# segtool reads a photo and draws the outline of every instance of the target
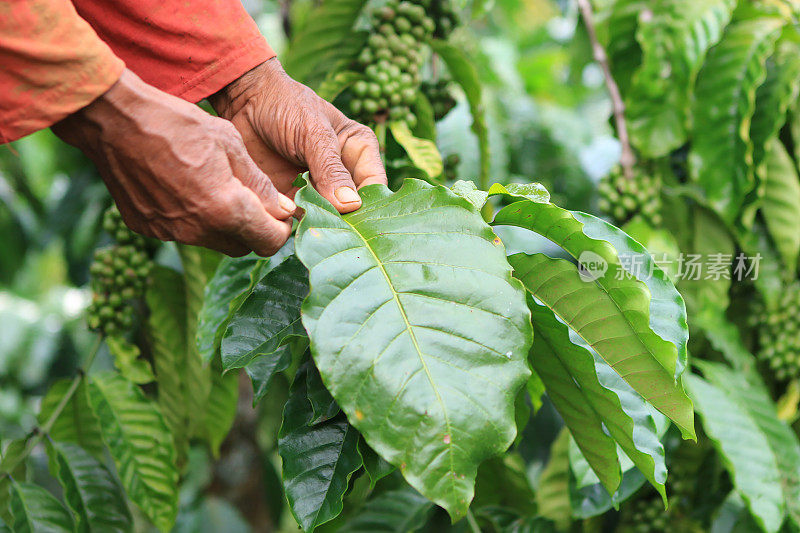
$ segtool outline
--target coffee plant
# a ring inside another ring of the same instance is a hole
[[[228,257],[190,246],[156,245],[129,231],[114,208],[104,215],[100,248],[88,269],[92,296],[84,317],[95,338],[77,370],[44,388],[35,423],[27,434],[0,437],[0,531],[239,531],[234,512],[202,502],[205,494],[234,502],[255,531],[384,532],[800,532],[800,284],[797,259],[800,254],[800,108],[800,6],[790,0],[617,0],[562,2],[561,18],[575,26],[570,66],[596,66],[612,108],[604,117],[620,142],[619,165],[605,173],[580,211],[561,181],[493,180],[498,138],[517,136],[516,121],[525,114],[497,80],[508,74],[468,45],[505,13],[513,13],[521,51],[531,44],[522,23],[527,7],[432,0],[324,0],[287,15],[296,26],[281,60],[288,72],[353,117],[375,128],[391,183],[361,188],[362,208],[342,216],[300,175],[295,202],[305,211],[289,242],[273,257]],[[518,154],[502,154],[514,177],[523,175],[528,139],[504,139]],[[466,117],[472,146],[448,144],[446,124]],[[238,494],[263,484],[256,506]]]

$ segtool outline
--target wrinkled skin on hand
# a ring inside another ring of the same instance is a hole
[[[362,205],[356,189],[368,184],[387,183],[377,140],[372,130],[350,119],[307,87],[291,79],[284,71],[277,59],[271,59],[258,66],[209,99],[220,116],[231,120],[241,135],[250,155],[261,170],[268,174],[278,190],[292,198],[297,189],[291,185],[298,173],[308,169],[315,188],[342,213],[354,211]]]
[[[249,157],[241,136],[229,121],[211,116],[196,106],[151,87],[127,69],[115,85],[93,103],[53,126],[53,131],[65,141],[79,148],[93,160],[110,191],[127,225],[136,232],[163,240],[171,240],[208,247],[236,257],[252,251],[264,256],[273,255],[289,237],[291,229],[291,215],[297,208],[291,200],[277,191],[270,180]]]

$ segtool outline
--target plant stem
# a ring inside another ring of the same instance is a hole
[[[630,143],[625,116],[625,105],[618,86],[613,77],[605,50],[598,40],[593,18],[593,11],[589,0],[577,0],[578,4],[591,45],[594,59],[602,68],[606,86],[612,103],[613,112],[617,133],[621,146],[620,164],[623,170],[623,175],[628,179],[633,179],[633,169],[635,162],[635,157]]]
[[[480,528],[472,512],[468,507],[466,516],[467,522],[472,533],[481,533]]]
[[[47,434],[51,431],[53,426],[74,395],[81,383],[84,379],[98,352],[103,340],[103,336],[98,336],[94,345],[91,350],[88,358],[72,381],[69,387],[45,423],[35,429],[31,436],[23,453],[19,456],[9,465],[5,468],[6,472],[0,473],[0,480],[11,472],[30,455],[35,448]]]

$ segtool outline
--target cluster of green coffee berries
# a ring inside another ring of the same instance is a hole
[[[785,381],[800,378],[800,282],[795,282],[785,287],[778,304],[772,310],[763,306],[753,314],[759,328],[759,347],[758,356],[770,369],[777,381]]]
[[[653,226],[660,226],[662,221],[661,212],[661,183],[658,177],[636,172],[632,178],[627,178],[620,172],[616,171],[611,173],[600,181],[599,188],[600,197],[599,202],[599,207],[602,212],[612,218],[616,224],[623,224],[635,216],[640,215]]]
[[[433,20],[435,25],[433,36],[438,39],[446,39],[459,23],[459,19],[454,7],[452,0],[431,0],[431,2],[428,13]]]
[[[622,516],[620,524],[619,531],[627,533],[664,533],[668,531],[669,521],[667,512],[660,497],[654,496],[650,497],[639,498],[624,505],[622,509]]]
[[[426,7],[431,0],[400,1],[392,0],[374,12],[374,27],[366,46],[358,56],[358,65],[365,77],[353,85],[354,96],[350,104],[353,116],[366,123],[373,123],[379,120],[402,121],[413,127],[417,120],[411,109],[416,99],[416,92],[420,82],[419,71],[422,61],[422,45],[432,36],[435,26],[433,19],[426,15]]]
[[[92,301],[88,309],[88,325],[92,330],[108,336],[117,335],[129,330],[134,324],[136,316],[136,302],[143,296],[153,263],[148,252],[146,240],[129,229],[124,223],[118,210],[113,207],[104,214],[103,228],[114,240],[116,244],[96,250],[93,261],[90,267],[92,295]]]
[[[441,78],[436,81],[423,81],[420,88],[422,93],[426,96],[430,103],[433,111],[435,121],[440,120],[450,112],[457,103],[450,90],[451,80],[445,78]]]

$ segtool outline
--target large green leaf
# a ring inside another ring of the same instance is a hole
[[[718,42],[736,4],[736,0],[655,0],[644,10],[640,12],[636,34],[636,38],[642,49],[642,63],[634,76],[631,88],[626,97],[626,114],[633,144],[647,157],[657,157],[665,155],[684,144],[688,133],[689,111],[695,79],[708,49]]]
[[[551,204],[524,200],[513,203],[499,211],[495,217],[493,225],[512,225],[532,230],[557,244],[583,265],[585,281],[576,278],[574,268],[570,271],[564,268],[550,279],[539,279],[523,265],[516,271],[529,291],[565,321],[645,399],[676,423],[685,437],[694,437],[692,406],[677,379],[686,365],[688,332],[684,302],[679,293],[643,247],[617,228],[591,215],[564,210]],[[532,285],[524,278],[533,274]],[[593,296],[582,299],[581,294]]]
[[[778,531],[783,520],[784,506],[780,473],[776,458],[766,437],[747,411],[741,407],[735,398],[696,375],[688,375],[686,381],[687,388],[703,421],[704,430],[719,452],[731,476],[734,485],[746,502],[751,512],[764,531],[772,532]]]
[[[755,376],[748,380],[744,375],[720,364],[703,361],[701,368],[705,377],[738,403],[739,407],[746,410],[766,437],[776,458],[781,477],[781,483],[784,493],[787,513],[797,527],[800,527],[800,441],[789,425],[778,417],[776,407],[763,383]]]
[[[392,122],[390,125],[390,130],[394,138],[404,149],[413,163],[427,174],[430,179],[434,178],[438,176],[442,173],[443,165],[441,156],[434,141],[415,137],[405,122]]]
[[[786,271],[793,277],[796,270],[798,257],[800,253],[800,187],[800,181],[795,164],[783,145],[777,138],[773,137],[768,143],[765,156],[764,196],[760,206],[767,228],[780,255]]]
[[[350,533],[407,533],[416,531],[423,527],[433,507],[432,503],[410,487],[406,487],[389,491],[369,500],[352,519],[343,524],[340,530]]]
[[[305,531],[310,532],[320,525],[338,516],[343,506],[342,499],[347,488],[350,477],[361,465],[361,458],[357,451],[358,433],[348,422],[343,414],[313,426],[314,412],[307,396],[306,375],[311,365],[309,361],[298,371],[284,410],[283,423],[279,434],[278,447],[283,463],[283,477],[285,493],[294,516]]]
[[[75,527],[72,517],[63,504],[42,487],[32,484],[12,481],[11,486],[10,508],[13,519],[9,521],[12,532],[17,533],[38,533],[42,532],[57,533],[63,532],[68,533],[75,531]]]
[[[488,182],[490,168],[489,135],[484,105],[482,99],[482,86],[477,70],[463,51],[459,48],[445,41],[433,40],[430,44],[433,51],[438,54],[447,66],[448,70],[454,81],[460,85],[467,99],[472,117],[472,129],[477,137],[480,154],[480,168],[479,183],[483,184]]]
[[[76,519],[76,531],[83,533],[95,532],[100,533],[126,532],[132,529],[132,520],[120,488],[110,471],[89,453],[73,443],[51,442],[47,448],[53,473],[58,479],[63,489],[65,499]]]
[[[515,439],[514,400],[529,373],[525,360],[531,340],[530,316],[520,283],[513,279],[502,244],[470,204],[445,188],[409,178],[395,194],[382,185],[361,188],[363,208],[343,217],[311,187],[298,191],[297,204],[307,212],[297,231],[297,254],[310,270],[311,293],[303,305],[303,322],[310,335],[313,355],[324,381],[341,408],[375,451],[400,469],[412,486],[450,512],[454,519],[464,515],[472,497],[477,465],[484,459],[505,450]]]
[[[100,424],[104,439],[117,467],[120,479],[129,497],[161,531],[169,531],[174,523],[177,510],[177,493],[178,473],[176,469],[176,451],[167,425],[156,404],[147,398],[136,385],[117,375],[102,373],[92,377],[89,386],[89,399]]]
[[[76,444],[99,460],[103,459],[105,452],[105,446],[98,421],[93,412],[90,405],[86,383],[82,380],[49,431],[49,435],[52,439],[60,442]],[[54,383],[43,398],[38,416],[40,424],[44,424],[50,418],[57,406],[61,403],[72,384],[72,380],[62,380]]]
[[[305,336],[300,317],[300,310],[303,300],[308,293],[308,281],[306,269],[295,256],[291,256],[282,263],[270,271],[258,282],[244,302],[240,305],[231,318],[221,344],[221,356],[223,366],[226,370],[245,367],[255,359],[273,354],[292,336]]]
[[[204,303],[198,318],[197,345],[202,359],[207,362],[217,355],[220,348],[220,344],[238,296],[244,293],[249,292],[260,278],[262,269],[270,260],[251,255],[238,258],[225,257],[205,288]]]
[[[731,222],[736,218],[745,197],[754,187],[753,148],[749,133],[751,120],[754,112],[756,91],[766,77],[766,60],[771,54],[784,22],[781,18],[762,17],[755,19],[740,21],[729,25],[721,41],[709,51],[706,61],[698,76],[693,107],[693,142],[689,157],[691,178],[702,188],[706,200],[726,222]]]
[[[663,448],[658,437],[655,423],[643,399],[621,380],[608,365],[596,360],[594,354],[576,338],[572,341],[571,334],[577,337],[577,332],[569,330],[569,325],[560,321],[551,309],[530,299],[534,327],[534,341],[531,363],[544,382],[549,396],[562,415],[582,453],[611,495],[615,493],[621,481],[621,470],[616,451],[617,443],[665,499],[666,467]],[[579,278],[576,268],[568,261],[549,258],[539,253],[534,256],[518,255],[511,258],[514,265],[524,265],[537,273],[540,278],[547,278],[563,268],[573,269],[577,283],[584,284]],[[569,293],[570,289],[565,283],[563,291]]]
[[[362,0],[328,0],[317,5],[306,17],[307,22],[293,37],[286,51],[280,58],[285,69],[292,77],[304,82],[320,68],[324,69],[343,57],[347,57],[348,52],[355,52],[358,48],[347,46],[352,44],[353,27],[358,16],[366,2]]]

